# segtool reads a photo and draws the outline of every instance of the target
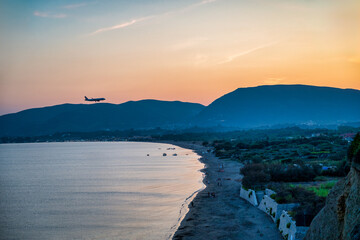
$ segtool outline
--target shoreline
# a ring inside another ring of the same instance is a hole
[[[204,168],[201,170],[204,174],[203,183],[205,187],[197,193],[187,207],[188,211],[182,219],[176,231],[172,236],[172,240],[192,240],[229,239],[273,240],[278,240],[282,239],[281,235],[270,217],[258,209],[239,197],[240,185],[240,181],[241,177],[239,173],[241,163],[229,160],[220,159],[206,151],[209,149],[197,143],[190,142],[160,141],[157,143],[165,143],[192,150],[200,156],[199,161],[204,164]],[[214,192],[214,196],[210,195]]]
[[[196,191],[185,200],[184,204],[189,203],[186,207],[186,213],[179,218],[179,222],[176,225],[176,229],[168,239],[174,239],[177,233],[181,227],[183,227],[184,222],[187,220],[191,210],[191,205],[196,198],[201,192],[205,191],[208,187],[209,186],[205,183],[207,182],[207,177],[206,170],[208,166],[204,160],[204,158],[205,148],[207,151],[207,148],[202,146],[202,145],[194,143],[186,142],[161,141],[160,143],[170,144],[178,147],[191,150],[199,156],[200,157],[196,160],[198,161],[203,164],[204,164],[204,168],[200,169],[199,171],[203,173],[203,177],[202,181],[203,187],[200,189]]]
[[[197,160],[204,164],[204,168],[200,170],[204,175],[203,182],[205,187],[196,191],[186,198],[183,203],[184,207],[187,211],[184,215],[179,215],[179,220],[177,224],[172,226],[172,232],[167,239],[180,240],[210,240],[214,239],[271,240],[279,240],[283,239],[275,224],[269,216],[257,208],[253,206],[239,196],[241,176],[239,172],[242,164],[238,162],[225,159],[219,159],[211,153],[207,152],[208,148],[203,146],[198,142],[172,141],[133,141],[136,142],[160,143],[173,145],[182,148],[191,150],[200,156]],[[123,141],[127,143],[132,141]],[[214,196],[210,195],[214,192]]]

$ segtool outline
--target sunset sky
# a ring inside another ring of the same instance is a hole
[[[33,107],[39,107],[65,103],[84,103],[83,97],[105,97],[110,103],[121,103],[129,100],[152,99],[190,101],[207,105],[217,98],[240,87],[275,84],[303,84],[360,89],[360,1],[356,0],[183,0],[128,0],[116,1],[104,0],[74,1],[0,0],[0,115]]]

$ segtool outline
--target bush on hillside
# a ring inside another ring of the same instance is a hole
[[[252,174],[244,176],[242,183],[244,187],[254,189],[263,189],[266,184],[270,181],[270,175],[269,175],[264,172],[256,172]]]
[[[313,192],[301,187],[281,186],[275,197],[275,201],[280,204],[293,203],[298,203],[299,205],[291,211],[294,218],[297,219],[297,225],[299,221],[299,226],[308,226],[319,211],[324,207],[326,198],[318,196]]]
[[[245,176],[250,175],[254,173],[263,171],[265,170],[265,166],[264,164],[260,164],[256,163],[258,164],[248,164],[244,166],[244,167],[240,169],[240,173]]]
[[[271,181],[278,182],[296,182],[309,181],[313,181],[316,176],[319,175],[319,171],[317,167],[313,167],[304,165],[292,164],[284,165],[286,164],[271,164],[273,165],[268,165],[267,170],[271,177]]]
[[[350,162],[354,162],[360,164],[360,133],[357,133],[349,148],[348,149],[348,155],[347,153],[348,161]]]
[[[343,177],[347,175],[350,169],[349,163],[344,160],[345,161],[339,162],[339,165],[334,168],[329,169],[322,171],[321,175],[323,176],[336,177]]]
[[[265,184],[266,184],[270,181],[270,177],[271,178],[269,174],[265,172],[265,166],[262,164],[246,164],[240,171],[242,175],[244,175],[243,180],[242,178],[242,183],[244,187],[254,189],[263,188]]]

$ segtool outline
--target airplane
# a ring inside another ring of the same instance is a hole
[[[89,101],[98,102],[106,100],[105,98],[90,98],[90,99],[85,96],[85,101]]]

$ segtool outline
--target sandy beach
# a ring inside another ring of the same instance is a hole
[[[215,239],[270,240],[278,240],[282,239],[278,230],[269,216],[239,197],[240,183],[241,176],[239,175],[240,163],[233,161],[219,159],[212,154],[207,152],[207,148],[201,145],[183,142],[167,142],[185,148],[191,149],[203,157],[199,160],[204,163],[206,167],[203,171],[205,175],[204,181],[206,188],[199,193],[189,205],[189,212],[187,213],[173,237],[174,240],[186,239],[192,240],[207,239],[205,240]],[[211,196],[213,192],[215,196]]]

